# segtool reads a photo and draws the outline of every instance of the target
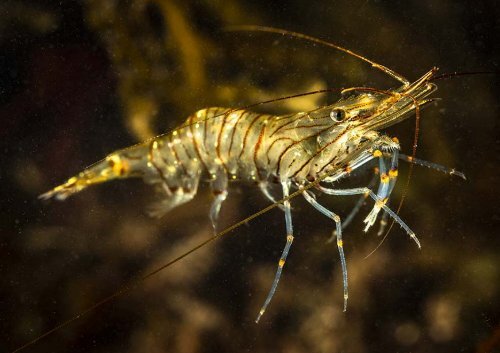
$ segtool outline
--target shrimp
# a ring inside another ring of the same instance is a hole
[[[419,116],[421,109],[433,101],[432,94],[438,89],[433,82],[438,68],[433,68],[413,82],[389,69],[345,48],[297,33],[259,26],[259,30],[285,34],[321,43],[355,56],[399,81],[400,86],[394,89],[386,90],[364,87],[353,87],[340,90],[341,98],[336,102],[313,110],[284,115],[259,114],[244,108],[237,109],[213,107],[200,110],[188,117],[184,124],[170,132],[141,143],[113,152],[60,185],[38,197],[45,199],[63,200],[91,186],[116,179],[141,178],[148,184],[160,186],[163,198],[149,210],[152,216],[161,217],[172,209],[193,199],[201,182],[206,182],[210,185],[214,198],[208,214],[215,230],[222,205],[228,194],[228,182],[255,183],[272,204],[243,221],[223,230],[210,239],[142,278],[146,279],[215,239],[274,207],[280,207],[284,213],[286,233],[285,242],[272,284],[255,321],[259,321],[269,306],[277,287],[294,239],[291,206],[291,198],[301,194],[310,205],[335,223],[335,238],[340,259],[343,283],[343,310],[347,309],[348,293],[348,272],[343,246],[343,224],[340,216],[317,201],[316,193],[337,196],[361,195],[361,199],[370,198],[373,202],[373,207],[364,220],[366,232],[374,225],[380,213],[392,218],[420,248],[420,242],[409,226],[387,205],[397,180],[399,160],[435,169],[465,178],[463,174],[455,170],[400,153],[400,145],[397,138],[382,134],[382,130],[415,115]],[[379,172],[377,189],[372,182],[369,186],[344,189],[332,187],[333,183],[347,177],[354,171],[377,162]],[[276,201],[269,189],[271,182],[281,185],[282,198]],[[86,313],[131,288],[126,287],[90,308]],[[359,202],[346,219],[348,223],[359,210]],[[54,331],[52,330],[17,350],[23,349]],[[245,27],[239,29],[252,30],[256,27]],[[70,324],[75,318],[63,324]]]
[[[268,189],[268,183],[275,181],[281,185],[283,198],[289,197],[291,188],[300,189],[304,199],[317,210],[335,222],[338,252],[341,260],[344,290],[344,311],[347,307],[348,291],[347,268],[343,247],[341,217],[321,205],[310,190],[304,189],[308,185],[315,185],[319,191],[329,195],[368,195],[374,200],[374,206],[364,221],[366,232],[374,224],[381,210],[385,212],[404,229],[420,248],[420,242],[412,230],[386,205],[397,179],[397,167],[400,149],[398,140],[379,133],[384,128],[403,120],[413,112],[432,100],[426,98],[437,88],[430,80],[437,70],[432,69],[412,84],[406,82],[393,92],[364,88],[350,88],[342,91],[342,98],[335,103],[310,111],[281,116],[254,113],[244,109],[212,108],[203,109],[188,117],[184,125],[167,134],[159,136],[140,144],[114,152],[101,161],[86,169],[63,184],[41,195],[42,199],[63,199],[92,185],[118,178],[142,177],[146,183],[160,185],[164,191],[163,199],[150,211],[151,215],[160,217],[172,209],[193,199],[201,179],[209,181],[214,197],[210,210],[210,219],[215,229],[221,206],[228,194],[228,181],[257,182],[265,196],[275,202]],[[333,189],[320,185],[318,181],[331,184],[373,160],[379,161],[380,181],[376,193],[369,188]],[[283,203],[286,229],[286,241],[271,288],[256,320],[258,322],[269,304],[276,289],[294,238],[290,202],[286,199]]]

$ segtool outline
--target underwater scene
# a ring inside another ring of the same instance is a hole
[[[4,0],[0,5],[0,352],[353,352],[500,352],[500,315],[499,98],[499,13],[495,1],[424,1],[336,0],[332,1],[84,0]]]

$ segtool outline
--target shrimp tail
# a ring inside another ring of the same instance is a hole
[[[137,157],[131,159],[130,152],[134,153],[133,149],[127,149],[112,153],[102,160],[88,167],[78,174],[70,178],[64,183],[47,192],[40,195],[39,198],[45,200],[53,198],[59,200],[63,200],[74,194],[79,192],[92,185],[103,183],[118,178],[126,178],[136,176],[140,176],[139,172],[144,164],[143,158]]]

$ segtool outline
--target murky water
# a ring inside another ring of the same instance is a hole
[[[37,196],[112,151],[173,128],[198,109],[209,106],[238,107],[278,97],[324,88],[366,86],[387,89],[397,84],[368,65],[326,48],[277,35],[221,31],[226,25],[255,24],[284,28],[316,36],[356,51],[414,80],[436,65],[443,72],[498,71],[498,22],[493,2],[406,2],[398,5],[371,1],[289,1],[285,3],[247,2],[173,1],[85,1],[81,3],[49,1],[6,2],[0,6],[0,115],[1,177],[0,346],[7,353],[82,311],[142,273],[158,267],[212,234],[208,213],[211,199],[205,187],[192,202],[175,210],[160,220],[147,218],[144,211],[154,198],[153,190],[137,180],[112,183],[91,189],[62,203],[37,201]],[[168,351],[185,352],[284,351],[288,352],[467,351],[488,352],[498,350],[500,278],[498,184],[498,76],[476,74],[437,82],[442,100],[422,111],[418,157],[464,171],[467,181],[415,166],[401,216],[423,242],[421,252],[397,226],[381,248],[367,259],[363,259],[380,241],[375,229],[364,235],[362,219],[371,208],[367,205],[344,234],[350,281],[350,299],[347,313],[342,313],[342,280],[336,245],[325,243],[335,226],[300,199],[292,200],[296,238],[276,296],[259,325],[253,323],[272,280],[285,237],[283,213],[275,209],[146,281],[142,286],[48,336],[25,351],[48,352],[139,352]],[[222,210],[221,229],[268,205],[255,186],[235,183]],[[258,111],[278,113],[306,110],[336,99],[335,95],[320,95],[258,107]],[[386,134],[400,138],[404,152],[411,153],[415,121],[409,120],[389,129]],[[323,197],[322,202],[345,216],[356,199]],[[409,167],[402,166],[395,201],[401,197]],[[366,184],[370,178],[368,170],[343,185]]]

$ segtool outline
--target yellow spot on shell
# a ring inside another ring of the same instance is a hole
[[[389,177],[386,173],[382,173],[380,176],[380,180],[382,183],[386,183],[389,182]]]
[[[343,241],[341,240],[337,240],[337,246],[339,247],[343,247]]]
[[[399,144],[399,139],[397,137],[393,137],[392,139],[395,143]]]
[[[376,150],[373,152],[373,156],[376,157],[380,157],[382,156],[382,152],[380,150]]]
[[[285,260],[284,259],[280,259],[279,262],[279,267],[283,267],[285,263]]]
[[[129,165],[127,161],[122,159],[121,159],[119,155],[114,154],[108,157],[109,166],[111,167],[111,171],[113,175],[118,176],[126,175],[129,170]]]
[[[387,200],[387,198],[386,198],[382,200],[378,200],[376,203],[376,207],[381,208],[386,204]]]
[[[398,176],[398,170],[396,169],[391,169],[389,172],[389,176],[390,178],[394,178]]]

